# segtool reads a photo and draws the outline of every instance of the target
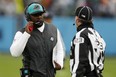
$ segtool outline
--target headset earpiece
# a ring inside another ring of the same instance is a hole
[[[28,22],[29,20],[30,22],[31,18],[28,12],[27,11],[28,6],[29,7],[28,5],[25,9],[25,13],[24,11],[25,15],[25,17]]]
[[[43,13],[47,12],[46,11],[45,8],[41,5],[43,9]]]

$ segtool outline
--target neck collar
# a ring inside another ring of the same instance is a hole
[[[45,27],[45,23],[43,23],[43,25],[41,27],[37,28],[40,32],[43,32]]]
[[[90,24],[82,24],[77,27],[77,31],[79,31],[84,28],[94,28],[92,23]]]

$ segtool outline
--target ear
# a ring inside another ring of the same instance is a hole
[[[80,18],[77,16],[75,18],[75,22],[78,28],[79,25],[80,27],[81,22]]]
[[[75,21],[77,24],[79,20],[78,16],[75,16]]]

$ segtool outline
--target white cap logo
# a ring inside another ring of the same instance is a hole
[[[82,14],[83,15],[81,15],[84,19],[86,16]]]

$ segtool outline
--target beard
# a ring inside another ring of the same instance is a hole
[[[36,27],[34,28],[38,28],[42,26],[44,21],[42,20],[40,20],[35,22],[32,24]]]

